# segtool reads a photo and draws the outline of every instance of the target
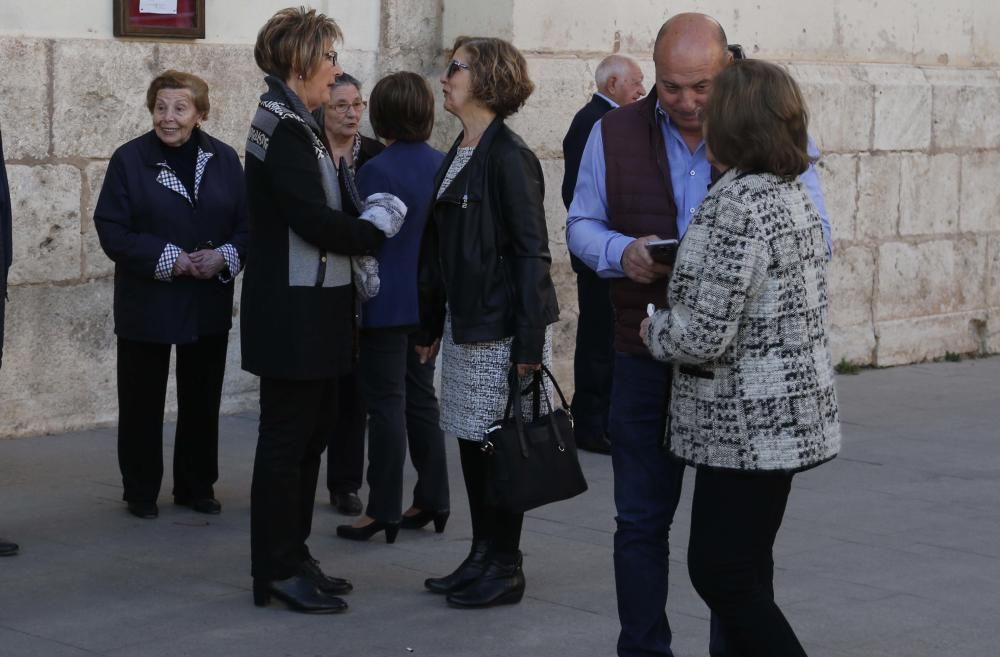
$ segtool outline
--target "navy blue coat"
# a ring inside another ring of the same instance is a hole
[[[6,174],[4,163],[2,132],[0,132],[0,364],[2,362],[4,335],[4,318],[7,284],[7,274],[12,261],[12,219],[8,180]]]
[[[156,181],[161,169],[158,164],[165,161],[162,144],[151,131],[119,147],[112,156],[95,211],[94,220],[103,250],[115,263],[114,313],[116,334],[120,337],[141,342],[180,344],[195,342],[200,336],[223,334],[232,327],[233,282],[223,283],[216,277],[206,281],[180,276],[168,283],[154,279],[155,267],[168,241],[189,253],[206,241],[218,246],[228,243],[235,247],[243,263],[246,256],[249,223],[243,172],[234,149],[196,128],[190,139],[199,139],[199,148],[214,155],[206,163],[197,200],[193,206],[184,196]]]
[[[400,233],[385,241],[376,255],[379,265],[380,291],[375,297],[364,304],[362,312],[362,323],[365,328],[414,327],[419,325],[417,277],[421,239],[427,222],[430,205],[435,194],[434,183],[435,175],[445,156],[425,143],[395,142],[361,168],[357,176],[357,184],[363,198],[375,193],[390,193],[400,198],[407,207],[406,219]]]

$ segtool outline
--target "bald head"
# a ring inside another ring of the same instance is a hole
[[[657,35],[654,47],[654,58],[662,45],[670,50],[688,50],[692,49],[705,50],[714,48],[717,53],[723,54],[727,51],[728,45],[726,33],[720,23],[713,18],[705,14],[691,12],[678,14],[667,20],[661,27]]]
[[[613,100],[619,105],[624,105],[639,99],[646,93],[643,84],[644,76],[637,62],[630,57],[618,54],[612,54],[601,61],[595,71],[595,80],[598,91]]]
[[[712,81],[732,60],[727,48],[727,38],[721,25],[714,19],[706,15],[697,13],[684,13],[672,17],[661,27],[656,40],[653,54],[656,71],[656,88],[660,104],[691,147],[699,142],[701,133],[699,114],[708,97]]]

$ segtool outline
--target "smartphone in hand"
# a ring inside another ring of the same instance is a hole
[[[679,243],[677,239],[654,240],[646,243],[646,247],[652,259],[659,264],[673,265],[675,261]]]

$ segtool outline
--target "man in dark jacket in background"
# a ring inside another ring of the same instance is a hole
[[[572,405],[578,448],[608,454],[610,446],[606,433],[613,365],[613,312],[610,301],[608,280],[601,278],[574,255],[570,254],[572,268],[577,275],[578,301],[579,312],[574,360],[574,377],[575,391]],[[601,61],[595,72],[597,91],[589,102],[575,116],[563,141],[565,170],[562,188],[562,198],[568,211],[572,201],[583,151],[594,124],[612,109],[640,99],[644,96],[643,74],[636,61],[624,55],[613,54]]]
[[[4,163],[2,132],[0,130],[0,366],[2,366],[4,331],[4,320],[7,286],[7,274],[12,261],[12,225],[11,206],[8,183]],[[0,538],[0,556],[12,556],[17,554],[19,548],[17,544],[6,539]]]

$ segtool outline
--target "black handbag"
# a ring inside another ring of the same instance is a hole
[[[572,420],[565,397],[548,368],[535,372],[531,384],[521,391],[516,365],[509,372],[509,394],[504,416],[486,430],[482,449],[488,456],[488,499],[491,504],[511,512],[523,512],[553,502],[570,498],[586,491],[588,487],[578,460]],[[548,377],[559,396],[563,407],[553,410],[542,376]],[[522,396],[532,395],[532,420],[525,422],[522,413]],[[548,414],[540,414],[542,398],[546,403]]]

